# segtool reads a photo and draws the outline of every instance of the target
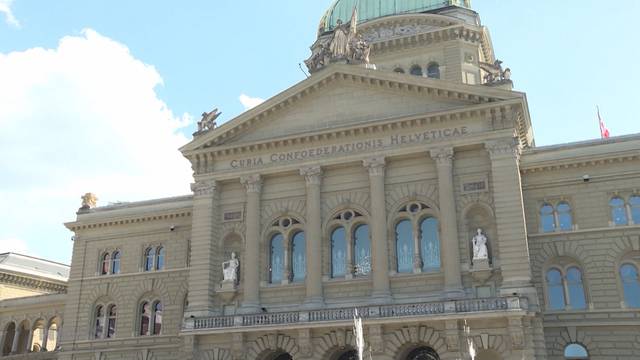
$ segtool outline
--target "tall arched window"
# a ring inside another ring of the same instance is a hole
[[[587,305],[585,296],[585,292],[582,277],[582,273],[580,269],[576,267],[570,267],[567,271],[566,277],[567,291],[570,305],[572,310],[579,310],[586,309]]]
[[[555,206],[549,203],[544,203],[540,209],[540,228],[543,233],[553,232],[557,230],[566,231],[570,231],[574,229],[572,211],[570,204],[565,201],[561,201]]]
[[[420,237],[421,252],[423,265],[422,270],[428,272],[440,269],[441,262],[440,257],[439,227],[438,220],[432,217],[429,217],[422,220],[420,224],[420,231],[421,239]]]
[[[559,202],[556,208],[557,212],[558,229],[565,231],[569,231],[573,229],[573,222],[571,209],[570,205],[566,202]]]
[[[158,270],[163,270],[165,265],[165,248],[161,246],[159,246],[156,250],[156,254],[155,269]]]
[[[117,310],[116,305],[111,305],[108,310],[107,331],[106,336],[107,338],[111,338],[115,337],[116,328],[116,324]]]
[[[412,351],[406,356],[406,360],[440,360],[439,356],[435,350],[429,347],[421,347]]]
[[[100,273],[101,275],[105,275],[109,274],[110,258],[110,254],[105,252],[101,258],[101,268]]]
[[[631,217],[635,225],[640,225],[640,196],[638,195],[634,195],[630,197],[629,202],[630,209],[631,213]]]
[[[541,228],[542,232],[551,232],[555,231],[555,227],[554,210],[552,205],[548,204],[544,204],[541,208],[540,212],[540,216]]]
[[[284,266],[285,268],[284,259],[285,258],[284,251],[284,239],[283,235],[278,233],[271,238],[270,245],[270,283],[274,284],[281,283],[284,278]]]
[[[16,333],[16,325],[14,322],[10,322],[6,327],[4,333],[4,342],[2,350],[2,355],[5,356],[10,354],[12,349],[14,338],[17,334]]]
[[[412,235],[413,233],[411,220],[401,220],[396,226],[396,237],[397,271],[399,273],[409,273],[413,272],[413,264],[414,252]]]
[[[427,70],[427,77],[435,79],[440,79],[440,68],[439,64],[434,62],[429,64]]]
[[[626,210],[625,201],[619,197],[615,197],[610,200],[611,215],[611,219],[614,225],[628,225],[628,219]]]
[[[95,310],[94,334],[94,339],[99,339],[103,338],[104,330],[104,319],[105,313],[104,306],[100,305],[98,305]]]
[[[567,360],[588,360],[589,358],[587,350],[584,346],[576,343],[571,343],[573,344],[569,344],[565,347],[564,354],[564,358]]]
[[[547,286],[548,300],[549,308],[553,310],[561,310],[565,309],[565,299],[563,282],[562,278],[562,274],[560,270],[554,268],[548,271],[546,276],[547,280]]]
[[[623,288],[625,304],[629,308],[640,308],[640,281],[639,277],[638,268],[634,265],[629,263],[625,263],[620,268],[620,272],[621,280]]]
[[[161,334],[162,326],[163,310],[163,306],[161,302],[157,300],[154,304],[153,309],[153,335],[159,335]]]
[[[152,271],[154,266],[154,262],[155,250],[153,247],[150,247],[145,250],[144,255],[144,270],[145,272]]]
[[[331,240],[331,258],[332,270],[331,274],[332,278],[344,277],[346,274],[346,233],[344,227],[339,227],[332,231]]]
[[[141,304],[140,309],[140,330],[139,334],[143,336],[149,335],[151,318],[151,307],[149,303],[145,301]]]
[[[422,66],[417,65],[413,65],[410,69],[410,74],[413,75],[417,76],[421,76],[423,75],[423,71],[421,67]]]
[[[111,273],[114,274],[119,274],[120,272],[121,255],[120,251],[115,251],[112,256]]]
[[[292,248],[291,254],[292,257],[291,261],[292,267],[292,282],[302,282],[305,280],[306,272],[306,248],[305,237],[304,232],[299,231],[293,237],[291,246]]]
[[[369,230],[369,226],[365,224],[357,226],[353,234],[354,243],[355,273],[357,275],[368,275],[371,271],[371,248]]]

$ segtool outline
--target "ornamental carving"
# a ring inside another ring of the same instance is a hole
[[[512,84],[511,76],[511,72],[510,68],[503,69],[502,64],[504,63],[499,60],[495,60],[494,64],[482,62],[479,63],[480,68],[485,71],[485,75],[483,79],[485,85],[492,86],[502,85],[507,84]]]
[[[314,166],[312,167],[308,167],[300,169],[300,175],[305,177],[305,178],[307,185],[320,185],[322,174],[322,170],[320,166]]]
[[[240,178],[241,183],[245,186],[247,192],[249,193],[253,192],[254,193],[260,193],[262,188],[262,179],[261,175],[257,174],[246,176]]]
[[[194,194],[194,195],[199,196],[206,195],[210,195],[214,194],[216,190],[217,184],[215,180],[211,180],[209,181],[200,181],[191,184],[191,189]]]
[[[451,165],[453,161],[454,157],[454,152],[453,148],[440,148],[442,149],[438,149],[432,150],[431,149],[430,154],[433,160],[435,160],[438,165]]]
[[[384,157],[375,157],[363,160],[363,166],[369,170],[370,176],[384,176],[385,166],[386,166],[386,162]]]
[[[383,27],[368,29],[363,34],[363,38],[370,43],[413,35],[430,32],[442,28],[437,26],[424,24],[400,24]]]
[[[86,193],[85,195],[81,196],[82,202],[80,209],[81,210],[89,210],[95,208],[97,204],[98,199],[96,195],[92,193]]]
[[[203,112],[201,120],[197,124],[198,128],[197,132],[192,135],[197,136],[203,134],[212,130],[216,127],[216,120],[222,114],[217,108],[209,112]]]
[[[495,140],[485,142],[485,146],[490,155],[492,159],[499,157],[506,156],[517,158],[519,158],[521,150],[518,139],[519,138],[513,137],[514,138]]]

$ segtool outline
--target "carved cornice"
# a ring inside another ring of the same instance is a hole
[[[603,166],[640,160],[640,155],[627,155],[616,154],[610,156],[595,158],[594,157],[588,158],[580,158],[566,159],[554,161],[550,161],[542,163],[522,165],[521,172],[525,174],[527,173],[544,172],[548,171],[572,169],[583,168],[597,166]]]
[[[260,193],[262,189],[262,184],[263,184],[261,175],[257,174],[253,174],[255,175],[243,176],[240,180],[241,184],[245,186],[247,193]]]
[[[0,273],[0,283],[7,284],[37,290],[41,290],[46,292],[63,293],[67,293],[67,284],[58,283],[40,279],[36,279],[18,275],[14,274],[4,273]]]
[[[431,158],[435,161],[438,166],[452,166],[453,161],[454,157],[454,152],[453,148],[449,147],[447,148],[441,148],[429,151]]]
[[[66,225],[69,230],[74,231],[92,229],[115,226],[129,225],[155,221],[162,221],[182,218],[191,216],[191,211],[180,211],[170,213],[141,216],[127,218],[106,220],[90,223],[80,223],[82,222],[67,223]]]
[[[363,166],[368,169],[370,176],[384,176],[385,172],[386,162],[384,157],[380,156],[381,157],[375,157],[363,160]]]
[[[511,138],[507,139],[503,139],[487,141],[485,144],[485,147],[489,153],[492,160],[499,158],[506,157],[510,157],[514,158],[519,159],[521,152],[521,148],[519,142],[517,138]]]
[[[211,195],[215,194],[217,186],[217,182],[214,180],[203,180],[205,181],[200,181],[191,184],[191,189],[195,196]]]
[[[483,34],[481,30],[476,28],[470,28],[464,25],[455,26],[439,29],[424,33],[418,33],[403,37],[390,38],[372,43],[372,52],[379,52],[396,51],[402,49],[417,47],[421,47],[454,40],[460,40],[472,43],[479,43],[484,47],[482,42]]]
[[[305,178],[307,185],[320,185],[322,177],[322,170],[320,166],[313,166],[311,167],[307,167],[300,169],[300,175],[305,177]]]

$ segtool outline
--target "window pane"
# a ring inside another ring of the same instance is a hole
[[[162,327],[163,307],[161,303],[157,302],[154,307],[154,315],[153,330],[153,334],[158,336],[161,332]]]
[[[165,254],[165,248],[163,247],[159,247],[156,252],[156,265],[155,269],[158,270],[163,270],[164,268]]]
[[[103,324],[104,314],[104,309],[101,305],[96,308],[95,321],[95,328],[94,337],[97,339],[102,338],[104,323]]]
[[[585,349],[582,345],[576,344],[569,344],[565,349],[564,353],[564,357],[567,359],[588,359],[588,354],[586,348]]]
[[[354,232],[355,266],[356,264],[356,275],[368,275],[371,271],[371,251],[369,231],[369,225],[359,225]]]
[[[145,252],[145,263],[144,270],[146,271],[150,271],[153,269],[154,261],[154,249],[152,248],[148,248]]]
[[[413,247],[412,226],[411,221],[407,220],[404,220],[396,225],[396,251],[397,269],[398,273],[412,273],[413,271],[414,245]]]
[[[557,207],[559,226],[560,230],[569,231],[573,229],[573,223],[571,211],[571,208],[567,202],[561,202]]]
[[[116,324],[116,318],[117,310],[115,305],[112,305],[109,310],[108,321],[107,338],[112,338],[115,336]]]
[[[101,269],[101,274],[104,275],[108,274],[109,272],[110,255],[108,253],[103,255]]]
[[[333,231],[331,238],[331,252],[332,274],[333,278],[346,276],[346,237],[345,230],[342,226]]]
[[[612,220],[615,225],[627,225],[628,221],[626,211],[624,200],[620,198],[613,198],[610,202]]]
[[[571,267],[567,272],[567,285],[569,294],[570,304],[572,309],[581,310],[587,308],[585,295],[584,288],[582,280],[582,274],[580,270],[575,267]]]
[[[562,276],[560,272],[556,269],[552,269],[547,272],[547,277],[548,301],[549,308],[553,310],[561,310],[565,309],[565,303],[564,290],[562,282]]]
[[[630,264],[623,264],[620,270],[623,287],[625,302],[627,307],[632,308],[640,308],[640,281],[638,275],[638,269],[634,265]]]
[[[552,206],[548,204],[544,204],[541,209],[540,218],[542,229],[542,231],[546,233],[555,231],[555,222],[553,212],[554,210]]]
[[[423,271],[429,272],[430,271],[436,271],[440,269],[440,250],[439,237],[438,220],[434,218],[426,218],[421,223],[421,247],[423,266]]]
[[[293,237],[292,244],[292,270],[293,272],[292,277],[294,282],[302,282],[305,280],[306,268],[306,250],[305,237],[304,232],[299,232]]]
[[[149,335],[150,312],[150,308],[149,303],[146,302],[142,304],[141,309],[141,316],[140,331],[140,335]]]
[[[427,75],[429,78],[440,79],[440,68],[438,64],[434,63],[432,64],[430,64],[427,70]]]
[[[421,76],[423,75],[422,68],[420,66],[416,65],[412,67],[411,66],[410,72],[412,75]]]
[[[278,234],[273,237],[271,241],[270,264],[270,282],[273,284],[282,282],[284,278],[284,239],[282,234]]]
[[[635,195],[630,197],[629,203],[631,207],[631,211],[632,217],[634,224],[639,225],[640,225],[640,196],[635,196]]]
[[[119,274],[120,272],[120,256],[121,258],[120,252],[115,252],[113,255],[111,271],[112,271],[112,274]]]

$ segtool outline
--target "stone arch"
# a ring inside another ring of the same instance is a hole
[[[328,229],[329,223],[331,223],[336,216],[342,212],[348,210],[353,210],[359,212],[367,221],[369,224],[370,216],[369,212],[367,208],[357,204],[351,203],[342,203],[332,208],[326,212],[327,216],[323,218],[325,219],[324,223],[322,224],[323,232],[327,232],[325,231],[330,229]]]
[[[435,210],[439,212],[438,194],[437,185],[421,182],[419,183],[414,183],[395,186],[387,193],[386,201],[387,211],[388,215],[398,211],[404,203],[412,201],[421,201]]]
[[[10,320],[4,327],[2,342],[2,355],[9,355],[11,351],[12,346],[14,337],[16,336],[16,332],[17,328],[16,322]]]
[[[263,228],[268,228],[271,222],[282,216],[290,216],[295,217],[302,223],[306,222],[304,215],[306,212],[306,207],[305,200],[301,199],[292,199],[288,200],[278,200],[270,201],[262,206],[261,221]]]
[[[175,297],[172,297],[167,285],[163,279],[155,278],[150,281],[149,280],[143,281],[139,284],[138,291],[133,294],[137,304],[142,298],[142,297],[148,294],[152,294],[153,295],[167,305],[175,305]]]
[[[84,305],[90,309],[101,299],[107,299],[112,302],[118,305],[125,302],[128,298],[122,292],[118,284],[116,283],[111,284],[109,283],[103,283],[94,287],[86,298],[90,301]]]
[[[587,270],[582,264],[586,264],[589,257],[588,253],[580,246],[576,242],[570,241],[566,241],[564,242],[556,242],[544,244],[540,252],[534,256],[534,260],[531,265],[533,276],[539,279],[543,276],[545,266],[555,258],[563,257],[572,258],[583,267],[583,271],[586,272]]]
[[[274,333],[265,335],[251,342],[248,346],[247,357],[250,359],[261,359],[268,353],[276,351],[283,351],[289,353],[294,359],[297,357],[298,347],[295,340],[287,335]]]
[[[509,357],[511,353],[511,349],[509,345],[509,341],[507,337],[503,335],[494,335],[482,334],[473,336],[472,339],[478,352],[485,350],[492,351],[500,355],[504,359]]]
[[[463,206],[460,214],[459,230],[463,237],[465,242],[465,248],[468,252],[466,257],[468,261],[472,261],[473,253],[471,241],[476,234],[477,229],[481,228],[488,239],[487,246],[489,255],[489,259],[492,263],[498,256],[497,225],[495,219],[495,215],[494,210],[489,203],[481,201],[475,201],[467,203]]]
[[[370,197],[368,192],[358,191],[351,191],[349,192],[344,192],[331,194],[326,197],[323,202],[322,213],[324,219],[330,218],[333,212],[351,207],[356,208],[368,214],[366,210],[370,208]]]
[[[16,334],[18,337],[18,345],[17,349],[18,349],[17,353],[23,353],[27,351],[30,344],[28,344],[30,332],[31,328],[29,320],[26,319],[18,324],[17,329],[18,330]]]
[[[562,329],[559,334],[554,337],[550,347],[547,341],[547,349],[550,354],[548,355],[563,357],[566,346],[573,343],[579,344],[585,347],[590,354],[598,353],[598,343],[593,341],[593,339],[582,331],[578,331],[575,327],[568,327]]]
[[[319,356],[318,359],[330,360],[337,352],[347,350],[355,347],[355,338],[352,331],[343,330],[342,328],[325,334],[321,337],[317,347]]]
[[[405,327],[385,336],[387,339],[386,343],[388,352],[393,355],[394,360],[395,359],[401,360],[402,355],[414,348],[422,346],[427,346],[433,349],[442,357],[447,351],[447,346],[439,331],[425,326],[413,326],[411,327]]]
[[[232,360],[231,352],[228,349],[216,348],[211,349],[199,352],[196,355],[195,360]]]
[[[227,222],[222,225],[222,229],[223,239],[232,234],[236,234],[242,238],[243,240],[244,238],[243,234],[245,234],[246,226],[244,222]]]

